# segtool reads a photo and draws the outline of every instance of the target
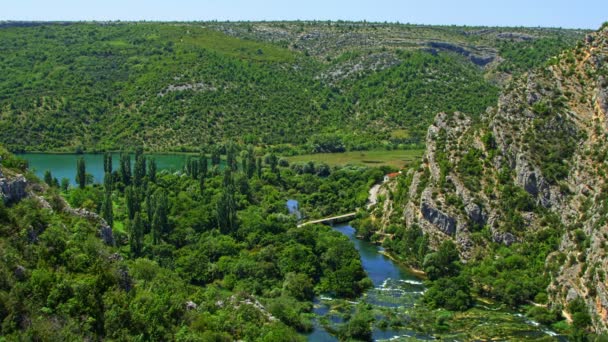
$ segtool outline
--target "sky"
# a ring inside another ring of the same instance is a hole
[[[598,29],[604,21],[608,21],[608,0],[504,0],[500,1],[484,0],[353,0],[347,1],[319,0],[128,0],[1,0],[0,20],[70,21],[91,20],[111,20],[134,21],[144,20],[163,21],[187,21],[228,20],[232,21],[287,20],[366,20],[372,22],[393,22],[423,24],[458,25],[553,27]]]

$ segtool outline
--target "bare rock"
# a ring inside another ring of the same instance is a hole
[[[5,177],[0,178],[0,195],[5,203],[15,203],[28,196],[26,189],[27,185],[27,181],[24,176],[19,174],[15,178],[11,179],[3,178]]]
[[[443,212],[427,202],[421,202],[421,212],[424,219],[436,226],[439,230],[448,235],[453,236],[456,232],[456,228],[457,222],[454,218]]]

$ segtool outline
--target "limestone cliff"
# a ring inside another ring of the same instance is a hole
[[[465,262],[487,252],[487,244],[494,243],[508,245],[524,240],[531,232],[558,231],[563,235],[561,243],[547,259],[547,273],[539,276],[550,277],[548,292],[552,305],[567,308],[567,303],[579,297],[586,303],[596,331],[608,331],[608,292],[606,274],[608,263],[606,240],[608,236],[608,49],[608,26],[589,36],[574,49],[551,59],[545,67],[513,80],[504,90],[495,108],[491,108],[477,120],[460,113],[438,115],[427,133],[427,149],[421,164],[400,180],[395,203],[391,204],[406,226],[418,225],[431,239],[431,245],[435,246],[444,239],[453,239],[459,247],[462,258]]]
[[[24,176],[20,174],[14,174],[9,169],[6,175],[0,168],[0,199],[6,204],[17,202],[23,198],[27,196],[26,188],[27,182]]]

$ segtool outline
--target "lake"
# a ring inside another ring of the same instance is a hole
[[[93,175],[95,183],[101,183],[104,177],[103,162],[103,154],[61,154],[39,153],[18,154],[18,156],[28,161],[30,170],[34,171],[36,175],[42,179],[46,170],[51,171],[53,176],[60,181],[63,178],[68,178],[71,184],[75,186],[76,166],[77,160],[82,157],[85,161],[86,167],[86,172]],[[145,157],[155,159],[157,164],[157,171],[165,170],[174,171],[183,169],[188,154],[149,154]],[[118,170],[120,153],[112,153],[112,158],[113,170]],[[134,156],[131,155],[132,169],[134,162]]]

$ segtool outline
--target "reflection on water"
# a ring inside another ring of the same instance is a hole
[[[77,160],[82,157],[85,161],[86,168],[86,172],[92,175],[96,183],[101,183],[104,177],[103,162],[103,154],[61,154],[39,153],[25,153],[18,156],[28,161],[30,169],[34,171],[38,177],[42,178],[46,170],[51,171],[53,176],[59,180],[63,178],[69,179],[72,185],[75,185],[76,167]],[[182,170],[188,156],[183,154],[147,154],[145,158],[154,158],[156,162],[158,171],[165,170],[171,171]],[[117,170],[119,165],[119,153],[113,153],[112,158],[113,170]],[[131,158],[132,168],[134,163],[134,157],[132,154]]]

